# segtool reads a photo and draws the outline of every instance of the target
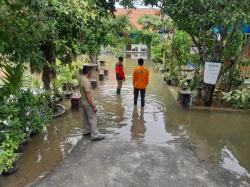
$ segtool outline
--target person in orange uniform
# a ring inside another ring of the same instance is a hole
[[[138,66],[134,69],[133,73],[133,77],[134,95],[134,105],[137,105],[138,96],[140,91],[141,99],[141,107],[144,107],[145,105],[145,96],[146,88],[148,84],[149,80],[149,71],[143,66],[144,62],[144,60],[140,58],[139,60],[138,58]]]
[[[119,95],[121,92],[122,85],[124,80],[125,82],[125,74],[123,68],[123,57],[119,57],[118,60],[119,60],[116,64],[116,69],[115,67],[116,73],[116,77],[118,85],[117,88],[117,94]]]

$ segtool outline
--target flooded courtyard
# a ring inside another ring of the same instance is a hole
[[[139,143],[146,146],[165,145],[174,148],[175,144],[180,142],[185,148],[191,150],[198,159],[200,163],[208,163],[210,167],[221,168],[233,174],[237,178],[242,181],[242,185],[248,186],[250,179],[250,115],[246,112],[233,112],[194,110],[183,110],[177,103],[162,80],[161,75],[156,71],[154,66],[150,61],[144,65],[149,69],[150,75],[149,85],[146,92],[146,105],[144,109],[141,109],[140,104],[135,108],[133,104],[133,97],[132,74],[133,68],[137,65],[137,61],[125,60],[124,65],[126,76],[126,80],[123,86],[120,97],[116,95],[116,87],[117,85],[114,72],[114,64],[118,59],[108,56],[103,56],[99,59],[107,60],[107,64],[104,68],[109,70],[109,77],[104,81],[99,83],[99,88],[95,92],[98,105],[98,124],[101,132],[105,134],[108,140],[115,141],[120,141],[128,143]],[[23,154],[20,161],[19,170],[14,175],[8,176],[2,178],[2,184],[7,187],[24,186],[45,176],[45,174],[54,168],[73,150],[74,154],[78,154],[74,148],[79,142],[88,147],[89,142],[89,138],[83,138],[81,133],[82,129],[82,117],[80,111],[73,111],[69,110],[65,115],[54,119],[50,125],[46,134],[32,137],[30,143],[25,146]],[[70,101],[66,100],[62,103],[70,110]]]

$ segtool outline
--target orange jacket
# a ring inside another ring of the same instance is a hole
[[[133,86],[138,89],[145,89],[148,84],[149,78],[149,73],[147,69],[143,66],[138,66],[134,69],[133,74]]]

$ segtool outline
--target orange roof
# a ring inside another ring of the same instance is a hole
[[[115,14],[116,15],[122,15],[126,14],[130,17],[130,21],[133,26],[138,29],[142,28],[142,25],[138,24],[137,22],[138,18],[144,15],[155,15],[159,14],[159,10],[157,10],[150,8],[143,8],[129,9],[121,8],[117,8]]]

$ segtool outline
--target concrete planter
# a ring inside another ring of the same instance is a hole
[[[73,96],[71,99],[71,109],[78,110],[79,110],[81,101],[79,100],[81,100],[81,96]]]
[[[58,117],[62,115],[66,112],[66,107],[60,104],[56,104],[56,106],[58,109],[58,111],[52,114],[52,116],[53,118]]]
[[[180,96],[180,100],[181,106],[185,108],[189,106],[190,105],[191,97],[192,92],[188,90],[180,90],[179,92]]]

